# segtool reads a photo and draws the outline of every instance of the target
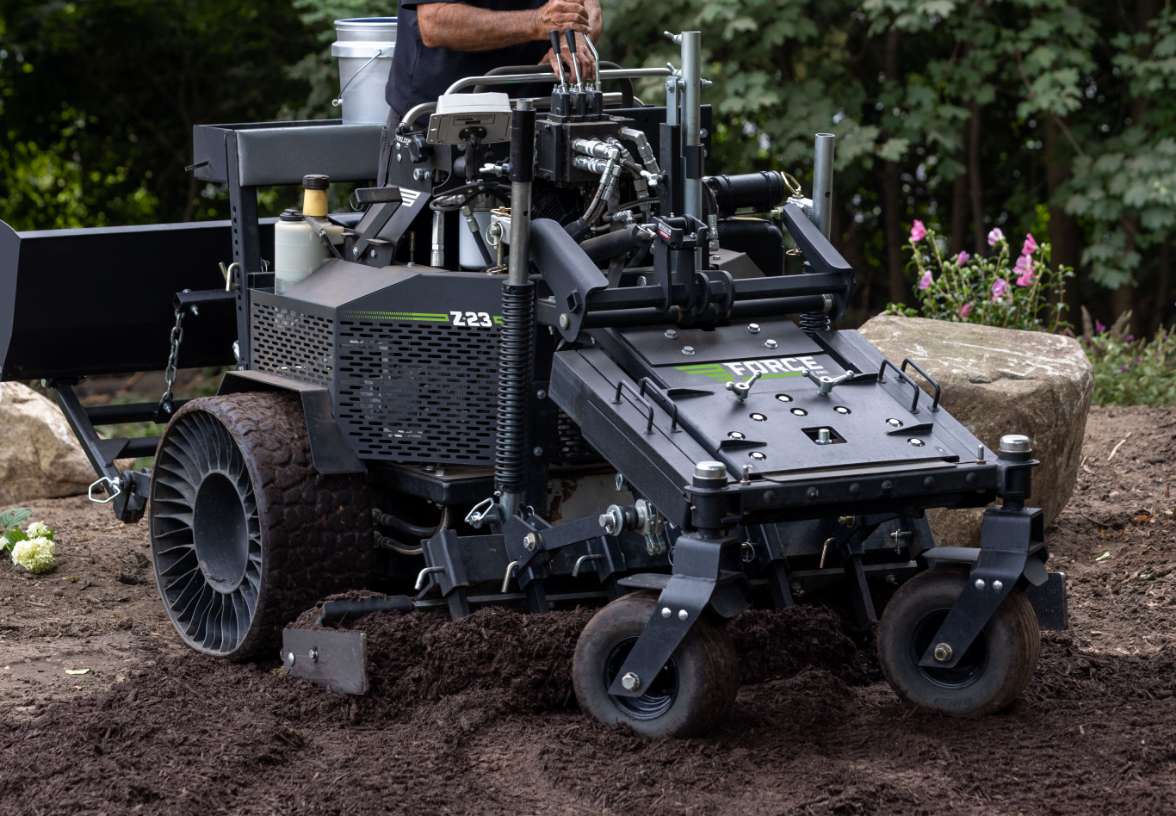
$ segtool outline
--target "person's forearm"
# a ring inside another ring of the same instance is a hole
[[[535,10],[497,11],[483,9],[461,3],[436,3],[418,7],[418,25],[423,44],[428,47],[471,52],[493,50],[536,40],[546,39],[546,33],[538,31],[538,16]]]
[[[589,20],[590,35],[594,43],[599,43],[603,30],[603,15],[600,0],[585,0],[585,6],[588,12]]]

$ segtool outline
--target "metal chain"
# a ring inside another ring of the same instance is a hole
[[[170,350],[168,360],[164,372],[164,379],[165,389],[158,406],[157,415],[161,418],[169,418],[174,410],[173,401],[173,387],[177,374],[178,356],[183,337],[183,320],[185,311],[184,307],[176,307],[175,312],[175,322],[170,334]]]

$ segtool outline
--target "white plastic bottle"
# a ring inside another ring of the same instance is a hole
[[[328,258],[328,250],[312,225],[298,210],[289,209],[283,212],[275,226],[274,238],[275,250],[275,293],[283,294],[291,287],[311,275]]]

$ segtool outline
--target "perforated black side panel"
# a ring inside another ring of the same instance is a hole
[[[340,325],[337,382],[337,418],[361,458],[398,461],[484,465],[493,463],[496,420],[497,331],[490,329],[474,329],[427,322],[367,321],[342,321]]]
[[[251,338],[252,367],[259,371],[277,374],[326,386],[331,384],[334,360],[334,322],[326,318],[310,315],[254,301],[252,305]]]

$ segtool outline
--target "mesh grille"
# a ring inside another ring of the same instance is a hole
[[[573,419],[562,411],[558,411],[557,415],[556,430],[559,450],[558,461],[562,464],[573,465],[594,464],[603,460],[584,438],[580,429]]]
[[[354,321],[340,323],[337,417],[361,458],[480,465],[493,463],[496,420],[497,333],[438,324]]]
[[[334,356],[333,343],[333,320],[256,302],[252,304],[251,346],[252,364],[256,370],[290,377],[326,386],[331,382]]]

